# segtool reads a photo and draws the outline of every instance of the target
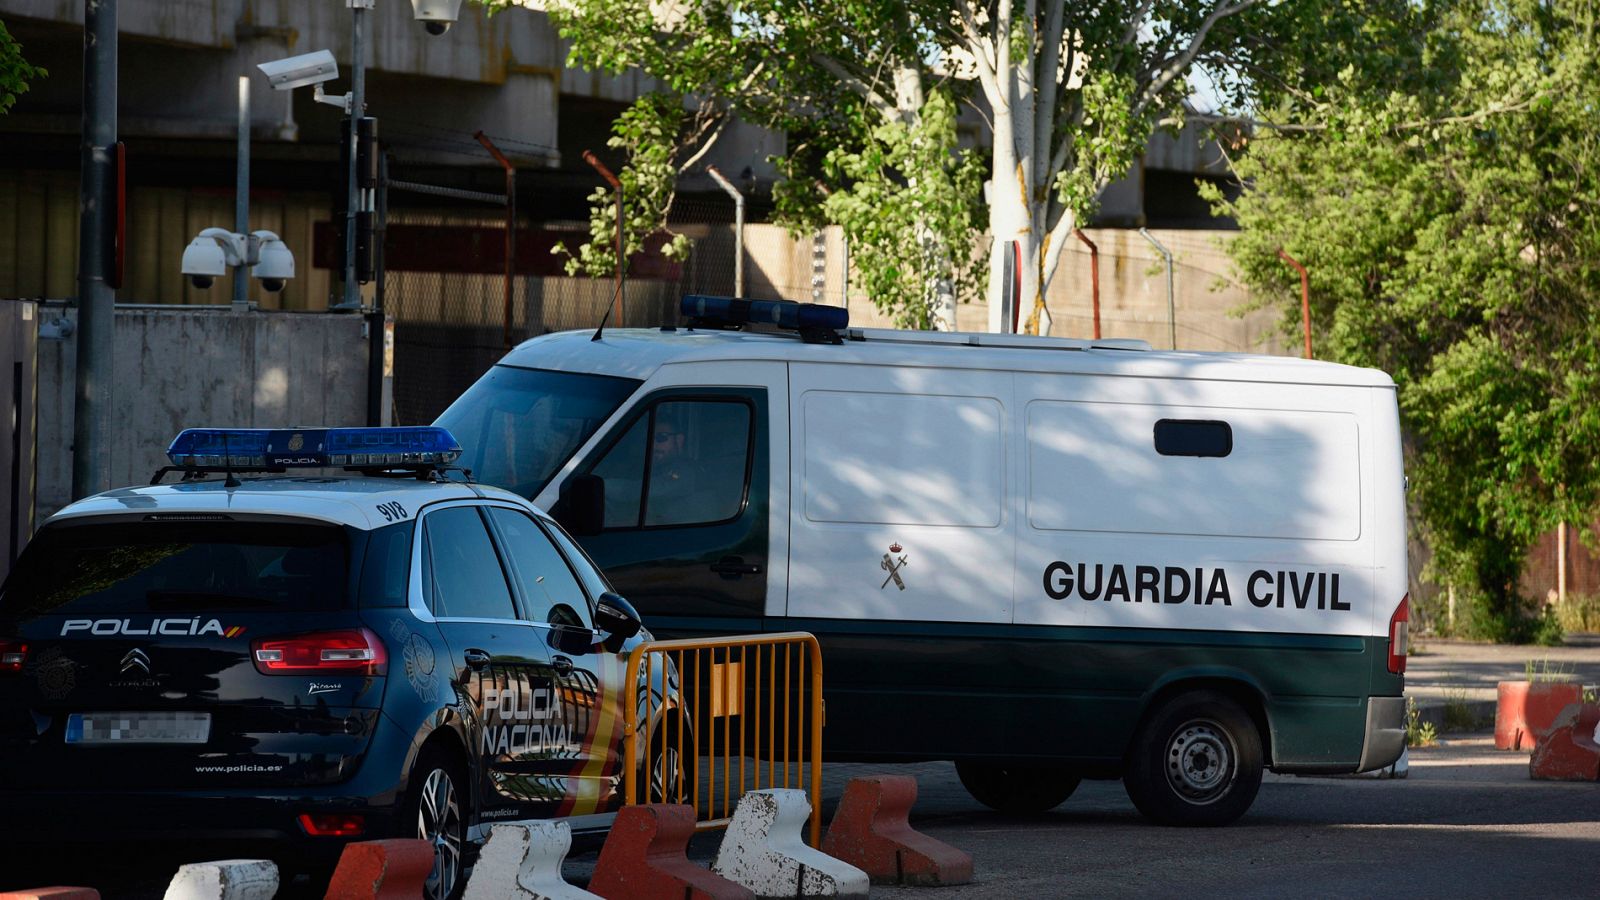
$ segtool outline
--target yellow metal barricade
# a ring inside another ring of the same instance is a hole
[[[627,804],[664,802],[692,805],[700,831],[726,827],[739,797],[747,790],[794,787],[808,790],[813,812],[809,825],[809,844],[819,846],[823,716],[821,652],[814,635],[796,632],[648,642],[633,649],[628,660],[626,684],[638,685],[639,702],[624,704],[625,740],[624,793]]]

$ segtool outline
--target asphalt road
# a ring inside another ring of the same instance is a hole
[[[919,799],[912,818],[916,828],[973,854],[977,881],[969,886],[937,889],[874,887],[873,897],[933,900],[1068,897],[1193,897],[1376,896],[1415,898],[1502,898],[1547,889],[1576,896],[1595,895],[1591,861],[1600,846],[1600,784],[1529,781],[1526,753],[1494,751],[1488,735],[1449,738],[1434,748],[1412,750],[1407,779],[1267,777],[1254,807],[1239,823],[1220,829],[1176,829],[1148,825],[1137,813],[1118,782],[1086,782],[1068,802],[1042,817],[1014,818],[991,812],[966,796],[950,763],[893,766],[827,765],[824,790],[826,815],[849,776],[872,773],[913,773],[919,780]],[[142,900],[161,897],[172,868],[108,875],[92,854],[74,854],[63,881],[96,884],[107,898]],[[568,858],[566,875],[574,883],[585,884],[597,858],[593,852]],[[716,852],[717,834],[703,834],[691,845],[691,856],[708,865]],[[16,869],[6,865],[0,889],[23,886],[9,882]],[[301,896],[319,896],[302,885]]]
[[[1600,784],[1535,782],[1528,779],[1526,754],[1494,751],[1490,737],[1479,734],[1412,751],[1408,779],[1267,777],[1252,811],[1231,827],[1203,830],[1164,828],[1144,823],[1117,782],[1090,782],[1052,813],[1033,819],[1013,819],[990,813],[960,795],[953,768],[945,764],[916,767],[923,793],[913,820],[920,830],[964,849],[975,857],[976,883],[932,892],[907,888],[875,888],[872,895],[887,898],[1160,897],[1380,896],[1414,898],[1509,897],[1550,889],[1562,895],[1592,896],[1597,892],[1588,862],[1600,848]]]

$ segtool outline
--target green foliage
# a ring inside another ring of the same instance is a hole
[[[1446,691],[1442,713],[1442,730],[1446,732],[1468,732],[1476,730],[1481,724],[1468,701],[1464,691],[1458,689]]]
[[[1600,595],[1568,593],[1565,602],[1553,607],[1557,620],[1565,631],[1574,632],[1593,632],[1600,631]]]
[[[1282,308],[1286,332],[1299,331],[1298,280],[1276,255],[1280,246],[1305,263],[1311,274],[1313,323],[1319,357],[1390,371],[1398,387],[1415,508],[1436,555],[1429,576],[1457,586],[1467,605],[1468,632],[1499,640],[1560,640],[1560,624],[1551,615],[1534,615],[1515,587],[1531,542],[1561,520],[1585,521],[1600,495],[1600,323],[1595,314],[1600,272],[1600,139],[1592,120],[1600,95],[1591,5],[1583,0],[1459,0],[1453,3],[1402,5],[1377,29],[1392,36],[1382,55],[1365,46],[1356,55],[1369,69],[1347,65],[1315,97],[1284,90],[1281,109],[1311,126],[1306,130],[1263,135],[1235,167],[1248,189],[1230,209],[1243,229],[1231,252],[1261,302]]]
[[[0,114],[8,112],[21,94],[27,91],[29,81],[48,76],[46,70],[30,64],[23,57],[21,48],[0,20]]]
[[[1411,747],[1424,747],[1433,745],[1437,740],[1437,730],[1433,722],[1421,722],[1420,711],[1414,698],[1407,696],[1406,701],[1406,746]]]
[[[1532,683],[1562,683],[1574,681],[1576,677],[1574,669],[1570,666],[1559,663],[1552,663],[1547,657],[1536,660],[1531,658],[1525,661],[1526,680]]]
[[[821,167],[827,182],[841,187],[825,194],[804,178],[792,177],[776,186],[775,198],[780,216],[799,231],[828,222],[840,224],[851,241],[852,264],[861,274],[859,281],[877,306],[904,328],[932,328],[928,299],[942,290],[952,290],[960,300],[968,300],[982,290],[975,260],[976,231],[972,228],[983,177],[980,157],[971,151],[957,149],[955,103],[942,91],[929,98],[916,122],[866,121],[860,125],[870,138],[856,146],[836,146],[826,152]]]

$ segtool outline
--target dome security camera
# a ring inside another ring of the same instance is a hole
[[[182,274],[189,279],[195,288],[208,289],[214,283],[214,279],[225,274],[229,263],[227,254],[222,244],[212,235],[203,232],[192,240],[183,253],[181,268]],[[207,229],[207,231],[220,231],[220,229]]]
[[[270,231],[259,230],[252,233],[251,240],[259,246],[257,260],[252,268],[252,275],[261,281],[262,288],[269,292],[278,292],[284,289],[286,282],[295,276],[295,264],[293,254],[279,236]]]
[[[430,34],[435,36],[444,35],[458,19],[462,0],[412,0],[414,19],[423,23],[425,30]]]

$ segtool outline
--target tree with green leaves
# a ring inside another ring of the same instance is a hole
[[[27,62],[22,53],[22,48],[5,27],[4,22],[0,20],[0,115],[8,112],[21,94],[27,91],[29,82],[45,76],[47,71]]]
[[[1473,632],[1498,639],[1529,639],[1550,622],[1533,617],[1517,586],[1532,541],[1562,521],[1592,521],[1600,491],[1600,239],[1600,128],[1600,54],[1595,45],[1596,4],[1590,0],[1455,0],[1430,4],[1398,3],[1382,25],[1388,39],[1375,54],[1372,42],[1355,36],[1371,66],[1346,65],[1324,86],[1283,81],[1274,118],[1293,126],[1264,129],[1234,166],[1246,189],[1228,209],[1243,229],[1230,248],[1244,277],[1264,303],[1282,304],[1286,329],[1299,330],[1298,280],[1276,256],[1280,246],[1305,263],[1311,273],[1313,321],[1319,357],[1388,370],[1398,386],[1414,505],[1434,554],[1433,576],[1463,589],[1474,603]]]
[[[874,301],[904,325],[952,327],[956,303],[986,290],[997,322],[1002,242],[1020,243],[1022,300],[1037,311],[1072,231],[1092,211],[1098,191],[1129,169],[1155,127],[1181,124],[1190,71],[1199,64],[1236,74],[1225,82],[1242,92],[1252,71],[1282,46],[1261,37],[1314,33],[1332,0],[1269,4],[1256,0],[955,0],[734,0],[722,3],[651,0],[565,0],[547,6],[578,66],[614,72],[636,69],[654,78],[656,89],[618,120],[611,143],[628,154],[628,247],[641,247],[643,236],[664,227],[678,176],[697,164],[733,118],[787,133],[789,151],[776,161],[785,178],[775,189],[780,218],[797,231],[831,223],[843,226]],[[614,215],[609,194],[596,192],[591,246],[573,260],[573,268],[602,274],[611,263],[601,248]],[[978,112],[989,130],[986,154],[961,147],[956,126],[963,103]],[[972,262],[981,227],[994,237],[987,274]],[[484,0],[492,9],[514,0]]]

